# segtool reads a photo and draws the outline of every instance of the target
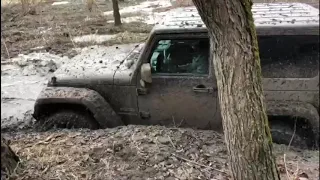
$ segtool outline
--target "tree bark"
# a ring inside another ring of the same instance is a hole
[[[1,177],[5,174],[10,174],[13,172],[17,165],[19,161],[19,160],[18,156],[14,153],[10,147],[6,142],[4,138],[1,138]]]
[[[230,167],[233,178],[239,180],[280,180],[274,156],[272,154],[272,140],[265,108],[264,101],[259,53],[255,27],[253,17],[251,10],[252,4],[252,0],[193,0],[193,2],[206,26],[207,26],[210,39],[211,49],[210,49],[217,81],[219,100],[223,122],[224,135],[229,155]]]
[[[121,23],[121,18],[119,10],[118,1],[119,0],[112,0],[113,8],[114,24],[115,26],[119,26],[123,23]]]

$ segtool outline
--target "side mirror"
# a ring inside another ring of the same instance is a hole
[[[141,70],[141,79],[146,82],[148,83],[152,83],[151,67],[152,66],[148,63],[144,63],[143,65],[142,63]]]

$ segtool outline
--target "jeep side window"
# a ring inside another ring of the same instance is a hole
[[[262,74],[264,78],[312,78],[318,75],[319,71],[319,36],[317,35],[312,36],[310,35],[283,36],[279,35],[275,35],[273,36],[258,36],[259,47],[261,60]]]
[[[209,68],[209,43],[208,39],[184,40],[160,40],[157,44],[152,53],[151,59],[150,60],[152,68],[152,74],[161,74],[166,73],[164,74],[183,75],[207,75]]]

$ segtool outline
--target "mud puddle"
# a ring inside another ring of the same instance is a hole
[[[38,94],[44,86],[46,81],[46,77],[34,76],[2,76],[1,79],[1,129],[21,129],[31,124],[33,119],[31,115],[34,103],[36,98]]]

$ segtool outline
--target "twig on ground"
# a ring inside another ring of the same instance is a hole
[[[71,172],[71,176],[73,176],[75,180],[78,180],[78,177],[76,176],[72,173]]]
[[[289,150],[294,137],[296,132],[296,125],[297,119],[295,119],[294,127],[294,131],[289,143],[288,147],[287,148],[287,152]]]
[[[294,177],[295,179],[299,177],[299,165],[297,160],[297,168],[295,174],[294,172]]]
[[[296,177],[298,177],[299,170],[298,161],[297,164],[297,169],[295,173],[294,172],[294,177],[290,177],[292,176],[289,174],[286,162],[286,154],[284,154],[284,162],[286,174],[288,180],[291,180],[295,178]],[[291,145],[296,132],[296,123],[297,119],[295,119],[294,127],[294,131],[289,143],[287,147],[287,151],[291,150],[290,149],[290,147]]]
[[[70,36],[70,41],[71,41],[74,47],[74,48],[78,48],[77,47],[74,41],[73,40],[70,30],[67,24],[66,27],[68,32],[69,38]]]
[[[113,141],[112,146],[112,152],[115,153],[115,141]]]
[[[9,61],[11,59],[10,56],[7,46],[3,37],[1,33],[1,40],[3,43],[6,50]]]
[[[183,122],[184,120],[183,118],[178,125],[178,127],[175,121],[175,119],[173,115],[172,118],[174,128],[179,128]]]
[[[175,119],[173,115],[172,118],[172,119],[174,127],[176,127]]]
[[[41,173],[41,175],[43,175],[49,170],[50,166],[51,165],[47,165],[47,166]]]
[[[185,119],[182,119],[179,124],[178,126],[179,128],[182,124],[184,120]]]
[[[17,173],[17,169],[21,167],[18,166],[20,166],[22,162],[20,161],[22,161],[20,158],[15,168],[14,169],[12,174],[11,175],[11,176],[15,175],[19,175]]]
[[[156,137],[155,142],[156,145],[159,153],[161,152],[160,148],[158,144],[159,140],[158,142],[158,137]]]
[[[197,163],[199,162],[192,161],[188,159],[181,157],[175,154],[171,154],[174,156],[179,159],[186,161],[199,166],[202,167],[208,168],[215,171],[225,174],[229,174],[225,172],[214,168],[209,166],[207,166],[203,164]]]
[[[107,170],[108,169],[109,171],[110,167],[110,163],[104,158],[100,160],[105,164]]]
[[[285,170],[286,172],[287,180],[292,180],[290,175],[288,171],[288,169],[286,163],[286,154],[284,154],[284,160]]]
[[[24,148],[38,146],[36,145],[44,144],[46,145],[51,143],[52,142],[57,138],[63,136],[63,134],[53,134],[51,135],[44,140],[42,141],[40,141],[32,145],[33,144],[29,144],[24,147]]]
[[[170,142],[174,148],[175,150],[176,148],[176,147],[173,142],[170,136],[168,134],[168,137],[170,141]]]

